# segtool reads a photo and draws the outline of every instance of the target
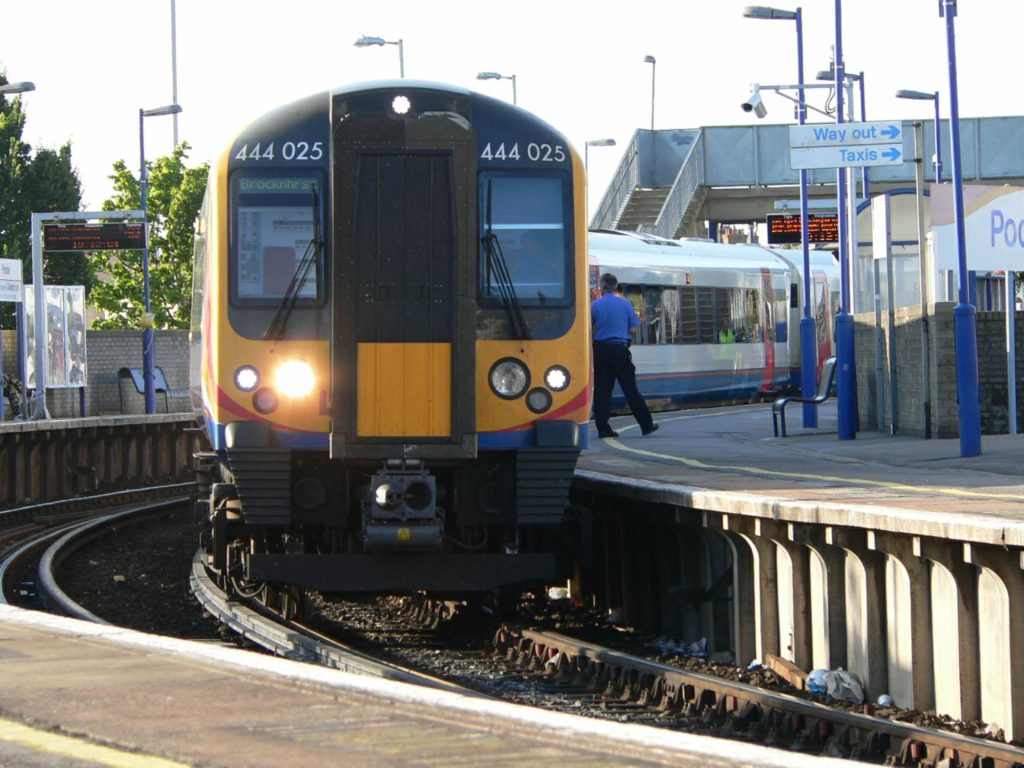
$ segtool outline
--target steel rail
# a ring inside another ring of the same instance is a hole
[[[287,621],[244,603],[238,598],[228,596],[207,574],[204,562],[205,555],[200,549],[193,560],[190,582],[192,590],[202,605],[215,619],[246,639],[282,657],[329,667],[352,673],[457,692],[483,698],[491,698],[445,680],[378,659],[341,643],[297,622]]]
[[[1024,750],[1011,745],[928,727],[917,726],[870,715],[851,712],[822,704],[643,659],[553,632],[534,630],[513,630],[506,627],[499,632],[497,647],[533,656],[558,673],[584,672],[587,665],[603,671],[618,670],[617,682],[633,689],[636,698],[659,701],[664,709],[692,708],[706,711],[713,707],[726,716],[746,716],[749,721],[763,720],[766,712],[776,712],[796,721],[788,724],[796,738],[799,730],[818,740],[823,749],[830,736],[818,724],[831,724],[832,735],[848,737],[853,733],[872,735],[875,748],[902,759],[937,765],[944,759],[949,766],[989,766],[993,768],[1011,768],[1024,764]],[[756,716],[747,709],[751,704],[761,709]],[[866,740],[858,738],[857,743],[866,744]]]

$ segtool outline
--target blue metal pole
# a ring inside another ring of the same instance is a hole
[[[144,234],[144,244],[142,258],[144,301],[144,312],[142,321],[143,367],[145,414],[155,414],[155,395],[153,345],[153,325],[150,310],[149,257],[147,205],[147,191],[148,181],[144,148],[144,109],[139,109],[140,162],[140,183],[141,205]]]
[[[804,399],[810,399],[815,396],[817,388],[817,350],[815,324],[811,309],[813,300],[809,248],[808,217],[808,192],[807,169],[800,169],[800,180],[801,237],[803,264],[803,313],[800,323],[801,357],[801,375],[802,395]],[[796,11],[796,24],[798,55],[798,123],[804,126],[806,119],[806,109],[804,85],[803,34],[802,25],[802,8],[798,7]],[[817,407],[814,403],[804,403],[803,408],[803,427],[814,428],[818,426]]]
[[[860,117],[861,122],[867,122],[866,111],[865,76],[862,70],[858,75],[860,96],[860,106],[861,108]],[[869,168],[865,165],[862,169],[862,187],[864,200],[870,200],[870,191]]]
[[[848,224],[846,206],[847,189],[845,168],[838,168],[837,176],[838,235],[839,239],[841,294],[840,311],[836,320],[837,338],[837,368],[838,438],[842,440],[855,439],[857,422],[856,381],[854,349],[854,325],[852,316],[849,312],[850,302],[849,267],[850,256],[847,240]],[[843,103],[843,91],[845,84],[842,44],[841,0],[835,0],[835,71],[836,115],[837,124],[844,122]]]
[[[936,183],[942,183],[942,166],[941,143],[940,120],[939,97],[939,93],[937,90],[934,95],[935,116],[934,121],[935,164],[935,179]]]
[[[976,326],[976,308],[969,303],[963,186],[960,145],[954,19],[956,12],[956,0],[943,0],[939,11],[945,16],[950,90],[950,122],[955,220],[958,253],[959,291],[958,303],[954,310],[955,349],[961,457],[969,457],[981,454],[979,384]]]

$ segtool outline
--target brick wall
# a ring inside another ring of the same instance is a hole
[[[123,367],[142,367],[142,332],[138,330],[89,330],[86,337],[88,361],[86,395],[86,415],[92,416],[118,414],[122,412],[119,391],[123,394],[124,412],[130,414],[144,414],[144,399],[129,381],[118,381],[118,370]],[[188,330],[172,330],[154,332],[154,362],[162,368],[171,388],[186,388],[189,381]],[[51,389],[47,391],[47,406],[52,418],[75,417],[81,415],[79,388],[66,389]],[[0,331],[3,347],[3,371],[11,375],[16,372],[16,337],[14,331]],[[186,412],[191,410],[190,402],[184,398],[168,398],[169,411]],[[164,397],[157,392],[156,407],[159,412],[164,411]]]
[[[889,431],[892,423],[892,383],[890,375],[888,315],[882,312],[881,329],[877,329],[874,313],[855,315],[858,414],[861,429]],[[929,307],[928,330],[931,436],[939,438],[959,437],[959,413],[957,403],[955,345],[953,321],[954,303],[939,303]],[[925,433],[925,405],[921,315],[918,307],[898,309],[894,315],[898,433],[923,437]],[[1001,312],[979,312],[976,316],[977,324],[981,434],[1007,433],[1008,424],[1008,400],[1005,314]],[[1024,432],[1024,314],[1017,313],[1015,329],[1017,432]],[[883,403],[879,405],[879,386]]]

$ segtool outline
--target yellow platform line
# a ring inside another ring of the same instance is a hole
[[[1002,493],[943,486],[914,486],[896,482],[777,470],[732,464],[726,465],[709,464],[700,460],[660,453],[628,446],[613,438],[606,438],[601,441],[606,445],[627,453],[679,463],[696,469],[741,472],[761,477],[773,477],[821,482],[826,482],[882,488],[896,492],[915,493],[931,493],[953,497],[984,499],[1001,499],[1021,501],[1021,495],[1017,493]],[[716,414],[709,413],[705,415],[698,415],[661,420],[670,421],[692,418],[705,418]],[[619,432],[636,428],[635,426],[619,427]]]
[[[35,750],[79,760],[86,761],[113,768],[190,768],[187,764],[152,756],[127,752],[94,744],[84,740],[36,729],[8,720],[0,719],[0,741],[24,746]]]

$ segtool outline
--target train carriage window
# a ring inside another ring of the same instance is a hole
[[[659,343],[670,344],[681,344],[681,318],[679,296],[679,289],[675,286],[663,288],[660,297],[660,335]]]
[[[232,186],[232,204],[237,216],[233,222],[232,247],[234,262],[232,293],[234,299],[245,301],[279,301],[287,295],[293,295],[298,300],[316,300],[323,295],[323,264],[317,253],[316,240],[323,238],[322,180],[311,176],[280,177],[236,174]]]
[[[642,343],[649,344],[657,344],[664,343],[662,299],[663,288],[659,286],[645,286],[643,290],[644,300],[644,313],[642,317]]]
[[[641,286],[634,285],[620,284],[619,291],[623,297],[627,299],[632,305],[640,322],[640,326],[630,330],[631,336],[631,344],[642,344],[647,343],[645,330],[646,324],[646,312],[643,297],[643,290]]]
[[[486,172],[480,176],[481,245],[479,274],[481,302],[485,305],[496,305],[509,283],[522,307],[570,306],[573,298],[572,284],[569,258],[572,252],[570,239],[571,229],[566,222],[572,219],[566,179],[561,176],[538,175],[520,176],[508,173]]]
[[[747,333],[747,341],[758,343],[764,342],[761,323],[761,308],[760,304],[759,291],[755,289],[747,289],[745,292],[745,309],[744,320]]]

